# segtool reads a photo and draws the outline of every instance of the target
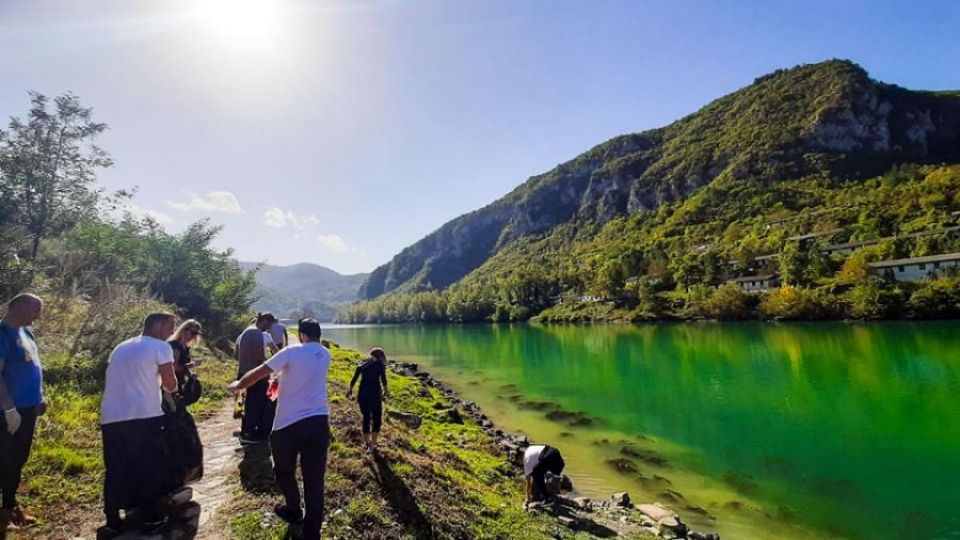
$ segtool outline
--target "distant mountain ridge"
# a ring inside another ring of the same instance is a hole
[[[358,290],[369,274],[342,275],[335,271],[320,265],[309,263],[302,263],[286,266],[281,266],[240,261],[241,267],[246,270],[252,270],[259,267],[256,276],[257,287],[255,292],[259,298],[253,307],[260,311],[270,311],[281,317],[293,317],[305,315],[314,315],[324,321],[333,320],[339,306],[352,302],[357,299]]]
[[[469,275],[514,241],[550,231],[567,223],[583,229],[604,224],[615,218],[685,200],[703,186],[742,181],[762,183],[810,177],[862,179],[881,174],[897,163],[955,163],[960,161],[960,93],[912,91],[870,79],[864,69],[850,61],[832,60],[778,71],[756,79],[753,84],[717,100],[698,111],[667,126],[635,134],[616,137],[547,172],[530,179],[494,203],[450,221],[374,270],[361,288],[361,298],[373,298],[392,291],[407,292],[445,288]]]

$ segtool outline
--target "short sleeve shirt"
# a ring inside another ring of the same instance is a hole
[[[285,325],[279,322],[275,322],[272,326],[270,331],[274,344],[278,346],[285,346],[284,336],[287,329]]]
[[[536,467],[540,462],[542,454],[547,447],[544,445],[532,445],[527,448],[524,454],[523,465],[524,475],[527,476],[531,475]]]
[[[243,374],[260,366],[260,360],[247,352],[258,347],[262,350],[265,346],[263,334],[256,326],[250,326],[241,334],[237,341],[239,353],[239,373]]]
[[[42,381],[42,367],[37,345],[30,332],[24,328],[19,328],[0,322],[0,357],[3,361],[2,376],[14,406],[20,408],[33,407],[43,402]]]
[[[109,358],[106,373],[105,389],[101,405],[101,425],[131,420],[154,418],[163,415],[161,404],[162,394],[159,367],[174,362],[172,349],[166,341],[147,336],[138,336],[122,343],[115,348]]]
[[[301,420],[314,416],[328,415],[327,387],[327,378],[331,357],[329,351],[316,341],[303,344],[297,344],[284,348],[265,363],[272,371],[280,376],[276,413],[273,426],[274,431],[280,430]]]

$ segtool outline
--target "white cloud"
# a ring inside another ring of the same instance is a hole
[[[151,218],[159,224],[162,225],[169,225],[174,223],[175,221],[173,217],[165,213],[149,209],[131,203],[123,206],[121,210],[129,213],[136,218],[140,219],[147,218]]]
[[[352,251],[347,245],[343,239],[343,238],[335,234],[321,234],[317,236],[317,242],[323,247],[331,251],[339,253],[344,253]]]
[[[213,191],[203,195],[189,194],[189,200],[185,202],[166,201],[168,205],[173,208],[181,211],[196,210],[208,212],[221,212],[231,214],[244,214],[245,212],[241,206],[238,199],[233,193],[226,191]]]
[[[313,215],[302,216],[294,213],[289,210],[285,211],[277,207],[270,207],[265,211],[264,218],[264,222],[267,226],[280,229],[287,228],[302,230],[308,227],[319,225],[319,220]]]

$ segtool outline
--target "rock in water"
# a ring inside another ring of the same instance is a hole
[[[631,507],[631,501],[628,492],[619,492],[614,494],[613,494],[611,498],[616,506],[625,507]]]

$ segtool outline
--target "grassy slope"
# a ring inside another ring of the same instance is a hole
[[[388,382],[393,396],[386,409],[414,412],[425,417],[419,430],[412,430],[386,418],[379,456],[366,453],[361,448],[360,417],[355,404],[343,397],[359,355],[354,351],[332,346],[334,360],[330,370],[331,418],[335,439],[330,449],[326,482],[327,537],[335,538],[552,538],[557,529],[552,520],[544,516],[527,514],[523,509],[522,481],[506,462],[489,437],[469,418],[464,425],[444,423],[434,406],[445,401],[436,390],[425,386],[417,379],[390,373]],[[263,469],[259,482],[247,482],[247,489],[239,492],[230,513],[235,515],[230,524],[234,537],[248,539],[278,539],[284,537],[287,528],[268,511],[278,499],[269,471]],[[563,531],[564,537],[574,537],[573,533]],[[268,465],[263,455],[261,467]]]

